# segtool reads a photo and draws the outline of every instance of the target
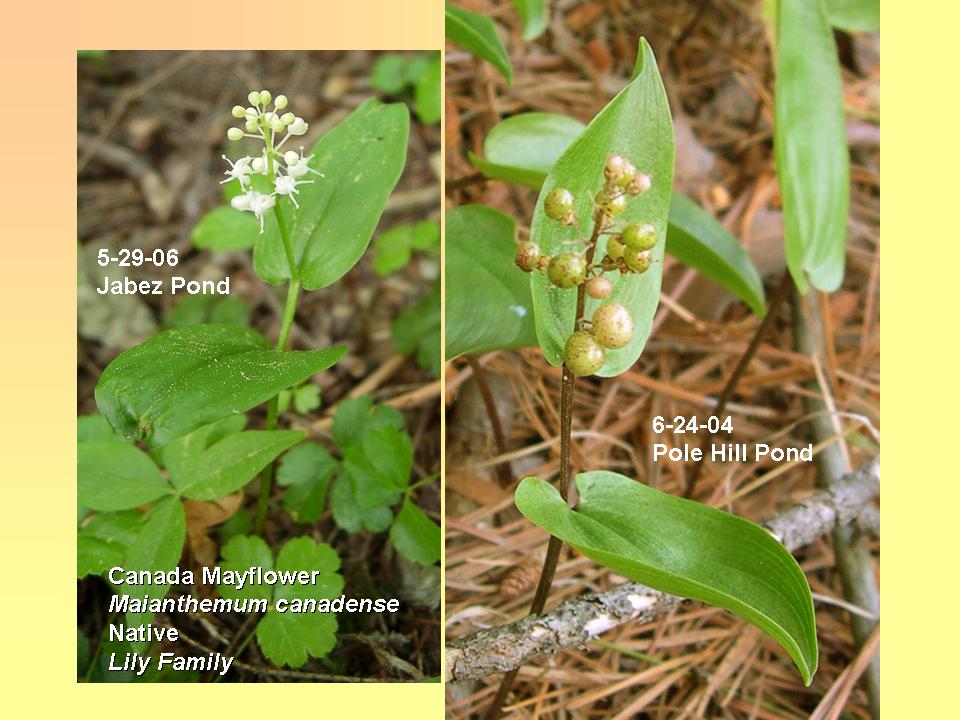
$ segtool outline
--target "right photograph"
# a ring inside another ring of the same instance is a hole
[[[880,321],[880,0],[729,0],[644,3],[555,0],[455,0],[446,4],[445,105],[445,666],[447,715],[452,718],[778,719],[880,718]]]

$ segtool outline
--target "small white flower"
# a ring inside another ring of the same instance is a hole
[[[246,156],[239,158],[236,162],[232,162],[225,154],[221,157],[230,165],[230,169],[223,173],[228,176],[219,184],[224,184],[233,180],[238,180],[242,188],[249,180],[249,175],[251,171],[250,165],[253,158]]]
[[[294,121],[289,125],[288,130],[289,134],[298,136],[303,135],[308,131],[309,125],[301,117],[296,117]]]
[[[264,229],[264,214],[275,206],[276,201],[273,194],[268,195],[255,191],[251,191],[247,193],[249,211],[253,212],[260,222],[260,232],[263,233]]]
[[[292,176],[288,175],[286,176],[279,176],[276,178],[275,187],[276,194],[289,196],[294,205],[299,209],[299,205],[294,196],[298,194],[297,186],[301,184],[312,184],[313,180],[297,180]]]
[[[242,194],[233,197],[230,202],[232,207],[236,210],[242,211],[246,211],[250,210],[250,199],[247,194]]]
[[[283,155],[286,166],[286,170],[289,175],[295,178],[304,177],[309,171],[321,177],[325,177],[323,173],[314,169],[309,166],[309,161],[315,156],[311,155],[306,157],[303,156],[303,149],[301,146],[299,154],[292,151],[288,151]]]

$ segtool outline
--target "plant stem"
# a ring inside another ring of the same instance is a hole
[[[562,498],[566,501],[571,477],[570,458],[571,453],[573,404],[575,387],[575,377],[565,364],[562,367],[561,391],[560,463],[559,490]],[[529,614],[536,615],[542,613],[549,595],[563,543],[558,537],[551,536]],[[497,693],[485,715],[485,720],[497,720],[519,672],[518,667],[504,675]],[[592,263],[598,238],[603,230],[602,224],[597,217],[585,256],[587,267]],[[577,292],[576,312],[573,330],[577,329],[584,316],[586,296],[585,291],[585,284],[579,284]]]
[[[766,313],[757,328],[748,346],[730,375],[718,398],[717,404],[710,413],[718,417],[722,415],[738,384],[741,377],[746,370],[756,353],[780,306],[788,296],[792,285],[792,281],[789,272],[785,271],[773,295],[768,302]],[[704,465],[704,459],[694,465],[683,493],[683,497],[691,498]],[[705,457],[707,446],[713,437],[713,433],[708,432],[704,435],[700,445],[700,458]]]

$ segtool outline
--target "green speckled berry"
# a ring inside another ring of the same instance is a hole
[[[560,288],[572,288],[581,284],[585,281],[587,265],[584,256],[578,253],[563,253],[554,257],[550,262],[547,272],[550,282]]]
[[[623,231],[621,239],[625,246],[639,250],[648,250],[654,247],[657,241],[657,231],[655,227],[648,223],[635,223],[627,226]]]
[[[618,240],[619,236],[612,237],[608,240],[606,248],[606,255],[615,261],[621,259],[624,254],[625,247],[621,240]]]
[[[580,330],[573,333],[565,345],[564,362],[568,369],[576,376],[587,376],[595,373],[602,368],[605,361],[605,351],[590,332]]]
[[[624,165],[623,173],[620,177],[618,183],[617,183],[620,188],[625,189],[630,185],[637,173],[636,167],[628,161]]]
[[[629,183],[626,187],[627,192],[634,197],[648,191],[652,185],[652,180],[648,174],[638,172]]]
[[[607,158],[604,170],[605,179],[610,183],[617,184],[623,176],[625,169],[627,165],[627,161],[620,155],[612,155]]]
[[[591,297],[597,299],[602,299],[610,296],[613,290],[613,285],[610,280],[602,276],[596,276],[587,281],[585,288],[586,293]]]
[[[626,210],[627,204],[626,196],[617,190],[613,195],[605,191],[599,191],[595,198],[595,201],[602,213],[610,217],[616,217],[622,214]]]
[[[540,267],[541,253],[539,246],[535,243],[527,241],[518,244],[515,257],[515,262],[518,267],[526,272],[532,272]]]
[[[627,247],[624,251],[623,259],[627,267],[633,272],[642,273],[648,270],[653,261],[653,256],[651,252],[647,250],[639,250]]]
[[[564,188],[554,188],[546,197],[544,203],[544,210],[547,216],[555,220],[564,220],[574,208],[574,196],[570,191]]]
[[[634,332],[634,322],[628,310],[624,305],[617,303],[609,303],[597,308],[593,315],[591,328],[593,336],[600,345],[606,348],[617,349],[625,347],[632,339]]]

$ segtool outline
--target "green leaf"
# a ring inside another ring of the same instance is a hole
[[[370,79],[371,87],[380,92],[389,95],[396,95],[402,93],[408,83],[406,74],[409,61],[405,56],[391,53],[380,56],[374,65]]]
[[[764,529],[744,519],[701,504],[662,493],[616,473],[600,471],[577,475],[580,504],[576,511],[568,507],[555,488],[538,478],[524,478],[516,492],[516,505],[527,518],[587,556],[628,578],[659,590],[723,607],[750,621],[779,642],[790,654],[808,686],[816,669],[818,653],[812,596],[803,572],[791,554]]]
[[[94,510],[111,511],[133,508],[170,494],[172,490],[159,469],[148,455],[133,445],[110,441],[77,443],[77,494],[79,503]]]
[[[128,441],[117,435],[104,417],[99,414],[92,414],[77,417],[77,442],[110,442],[125,443]]]
[[[406,266],[410,262],[413,230],[412,226],[406,225],[399,225],[378,236],[374,242],[374,268],[378,275],[384,277]]]
[[[320,391],[318,386],[311,382],[307,382],[295,389],[293,393],[293,403],[295,411],[300,414],[305,414],[318,408],[321,404]]]
[[[176,474],[171,473],[171,482],[181,495],[196,500],[211,500],[230,494],[246,484],[283,452],[303,439],[307,434],[299,430],[274,430],[270,431],[247,431],[228,436],[199,453],[192,455]]]
[[[392,325],[391,333],[396,351],[402,355],[417,349],[418,363],[435,377],[439,377],[441,361],[440,339],[441,317],[441,308],[440,287],[438,282],[432,287],[431,291],[397,316]]]
[[[412,445],[408,434],[387,426],[364,434],[362,444],[349,447],[344,451],[343,472],[352,485],[352,494],[359,507],[366,509],[382,505],[391,505],[397,502],[408,482],[412,465]]]
[[[259,236],[259,221],[250,213],[240,212],[227,205],[215,208],[202,217],[191,233],[191,240],[196,248],[216,252],[248,249],[254,246]]]
[[[319,444],[308,442],[295,447],[285,454],[277,472],[277,480],[279,485],[285,488],[283,495],[283,506],[295,521],[303,523],[310,523],[318,521],[323,513],[329,481],[338,469],[338,463],[328,451]]]
[[[435,220],[429,219],[418,222],[413,228],[411,239],[411,247],[416,250],[430,252],[436,254],[440,254],[440,230],[439,223]]]
[[[671,201],[666,243],[666,252],[737,295],[756,313],[762,317],[765,313],[765,304],[763,284],[748,254],[732,235],[715,219],[696,203],[680,193],[674,192]]]
[[[223,568],[243,571],[252,566],[275,570],[279,573],[296,573],[306,570],[316,582],[269,585],[249,584],[239,591],[232,585],[220,585],[220,593],[227,598],[245,597],[272,600],[271,608],[259,622],[256,631],[258,643],[265,656],[277,665],[299,667],[306,663],[308,656],[323,657],[336,645],[337,620],[334,613],[308,612],[304,613],[278,612],[272,604],[281,599],[334,599],[343,592],[343,578],[336,572],[341,564],[339,558],[329,545],[319,544],[306,536],[291,540],[282,548],[274,563],[269,549],[260,537],[239,536],[232,539],[223,550],[224,559]],[[314,570],[320,574],[313,576]]]
[[[335,443],[342,451],[351,446],[360,443],[366,433],[387,426],[400,430],[404,428],[404,419],[399,411],[387,405],[373,406],[372,398],[368,394],[341,401],[334,418],[332,429],[332,435]]]
[[[470,160],[487,177],[504,180],[539,189],[556,162],[584,131],[586,126],[574,118],[552,113],[523,113],[505,119],[491,129],[484,141],[484,158],[469,153]]]
[[[83,578],[90,574],[100,574],[116,566],[121,566],[139,532],[142,519],[141,513],[135,510],[126,510],[118,512],[101,513],[94,516],[77,532],[77,578]]]
[[[396,516],[390,530],[390,538],[397,550],[409,560],[427,566],[433,565],[440,560],[441,540],[440,527],[422,512],[417,506],[407,498]]]
[[[116,431],[128,437],[144,440],[151,446],[160,446],[201,426],[227,416],[242,413],[270,399],[284,389],[303,381],[337,362],[347,350],[343,347],[301,352],[278,352],[260,335],[249,329],[224,325],[201,325],[168,330],[118,356],[105,369],[96,388],[96,400],[101,411]]]
[[[127,570],[171,571],[176,567],[181,555],[186,534],[186,523],[183,505],[178,499],[171,497],[156,502],[145,514],[139,531],[129,548],[124,567]],[[160,588],[152,586],[149,593],[151,597],[162,597],[166,592],[167,586]]]
[[[543,33],[548,24],[549,0],[513,0],[514,5],[524,24],[522,37],[526,40],[533,40]]]
[[[314,183],[301,186],[299,197],[300,209],[293,214],[290,238],[305,290],[331,285],[353,267],[365,251],[382,213],[388,197],[398,181],[405,164],[409,126],[409,112],[403,103],[385,104],[372,99],[365,102],[338,125],[321,138],[307,154],[314,155],[309,166],[324,173],[324,177],[313,176]],[[270,232],[259,236],[254,252],[254,263],[257,274],[268,283],[281,284],[289,278],[290,271],[280,234]]]
[[[424,71],[418,78],[414,88],[414,109],[421,122],[426,125],[431,125],[439,122],[441,115],[441,88],[440,84],[442,68],[442,58],[437,52]]]
[[[831,25],[846,31],[857,32],[870,32],[880,28],[880,0],[825,0],[825,5],[827,16]]]
[[[825,292],[836,290],[843,278],[849,191],[849,167],[841,76],[833,34],[822,3],[808,0],[779,0],[777,6],[777,48],[774,137],[776,165],[784,212],[786,253],[789,270],[799,290],[806,293],[808,283]]]
[[[200,294],[185,297],[176,303],[167,314],[165,318],[165,324],[171,328],[210,323],[244,326],[249,324],[250,307],[244,302],[236,298]]]
[[[333,517],[338,527],[350,533],[357,532],[363,528],[370,532],[383,532],[389,528],[393,517],[393,513],[388,504],[367,508],[361,507],[354,496],[350,478],[344,474],[335,479],[332,486],[330,500]]]
[[[580,235],[590,237],[594,194],[604,186],[603,171],[606,158],[615,153],[622,155],[653,178],[652,188],[638,197],[628,197],[627,211],[618,219],[622,224],[644,221],[657,227],[659,239],[653,251],[655,262],[644,274],[606,275],[615,287],[608,301],[624,304],[633,316],[636,327],[632,341],[623,349],[607,351],[605,364],[597,374],[603,376],[614,376],[629,368],[638,358],[647,340],[659,299],[664,241],[672,187],[674,159],[674,135],[667,99],[653,54],[645,40],[640,39],[634,78],[593,120],[588,127],[555,164],[541,190],[531,228],[531,238],[548,255],[555,255],[563,242],[578,238],[578,231],[548,219],[543,209],[544,199],[553,188],[568,188],[576,198],[575,209],[580,219]],[[546,359],[555,366],[562,363],[565,343],[572,333],[576,314],[576,289],[558,290],[552,287],[544,274],[531,272],[530,278],[538,340]],[[606,236],[600,236],[595,257],[602,258],[605,252]],[[586,317],[602,302],[587,298]]]
[[[527,278],[514,264],[516,249],[516,225],[510,217],[494,209],[479,205],[466,205],[447,210],[445,222],[446,239],[445,258],[446,292],[445,304],[446,324],[445,352],[447,360],[466,354],[475,354],[495,349],[536,346],[536,332],[533,320],[533,303]]]
[[[491,63],[506,79],[511,85],[513,80],[511,64],[505,48],[492,21],[483,16],[463,10],[448,2],[445,6],[445,31],[446,37],[472,53]]]

